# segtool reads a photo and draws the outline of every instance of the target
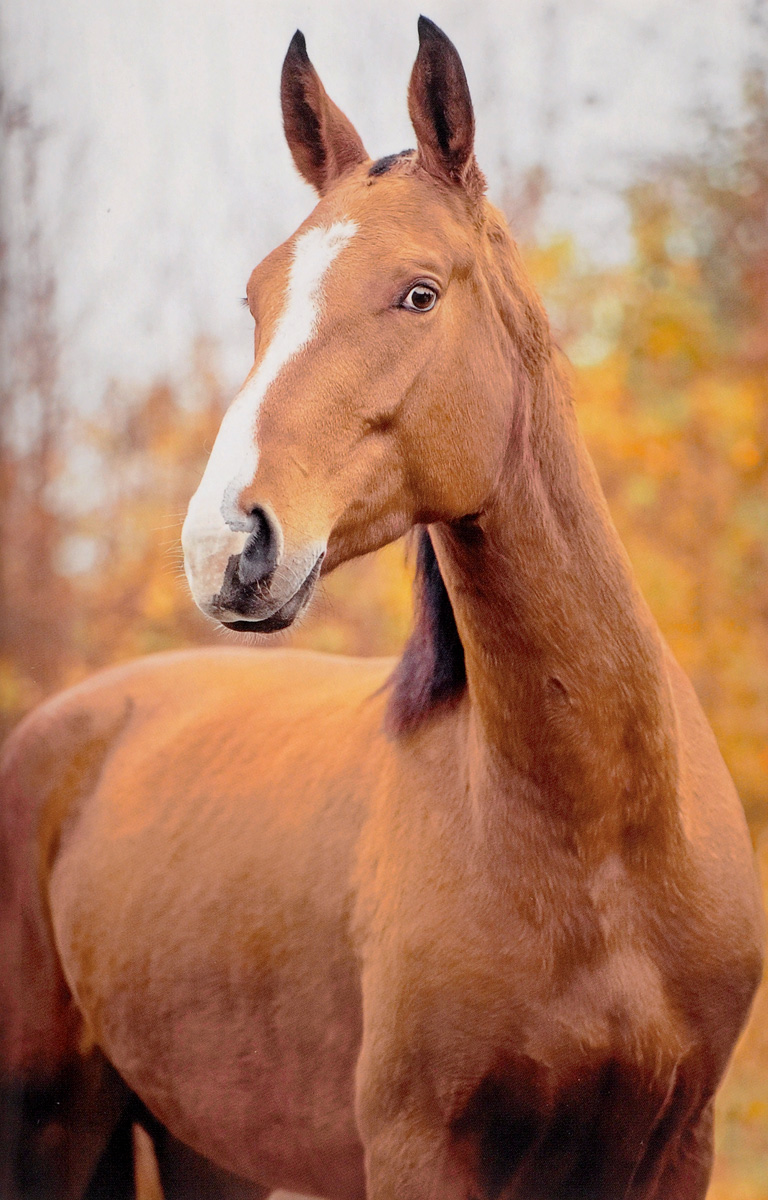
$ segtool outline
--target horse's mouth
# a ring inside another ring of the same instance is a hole
[[[288,628],[308,603],[320,572],[323,555],[321,554],[308,575],[293,596],[271,615],[261,619],[245,618],[235,621],[220,621],[224,627],[237,632],[269,633]]]

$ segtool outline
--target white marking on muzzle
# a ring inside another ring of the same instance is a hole
[[[182,533],[185,569],[194,600],[206,612],[214,595],[220,590],[229,556],[241,554],[247,537],[246,515],[238,508],[238,497],[254,478],[258,462],[257,426],[259,411],[270,388],[284,368],[311,339],[316,331],[322,309],[322,285],[333,261],[358,230],[355,223],[347,219],[326,227],[314,227],[299,237],[294,244],[284,308],[269,345],[259,365],[237,395],[225,415],[198,488],[190,502]]]

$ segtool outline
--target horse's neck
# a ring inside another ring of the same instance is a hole
[[[567,390],[554,368],[550,368],[511,442],[505,468],[492,501],[478,521],[459,529],[435,528],[433,538],[465,651],[472,724],[498,796],[507,782],[573,830],[593,829],[604,851],[617,843],[642,853],[648,838],[662,837],[674,822],[677,768],[675,727],[660,635],[637,590],[574,419]]]

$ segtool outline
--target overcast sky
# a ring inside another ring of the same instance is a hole
[[[352,117],[373,157],[412,145],[405,91],[417,44],[416,19],[422,7],[454,40],[465,64],[477,115],[479,161],[489,177],[491,198],[500,199],[502,182],[541,162],[552,180],[539,235],[571,230],[595,260],[619,262],[631,251],[621,190],[646,163],[665,154],[700,147],[705,124],[696,114],[705,108],[738,119],[744,70],[766,44],[757,27],[768,0],[429,0],[379,1],[321,0],[6,0],[0,28],[3,75],[11,103],[28,103],[32,124],[41,129],[36,214],[42,226],[41,254],[54,268],[65,391],[84,410],[96,406],[110,377],[138,383],[183,373],[194,338],[204,333],[220,344],[225,381],[232,387],[249,368],[251,323],[238,304],[252,266],[299,223],[312,205],[312,194],[295,173],[281,131],[278,84],[281,61],[295,27],[303,28],[311,55],[331,96]],[[15,272],[26,270],[19,252],[34,215],[22,209],[19,156],[7,153],[3,216]]]

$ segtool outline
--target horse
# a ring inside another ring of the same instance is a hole
[[[263,1197],[276,1188],[347,1200],[702,1200],[712,1162],[713,1099],[762,972],[763,919],[748,832],[738,798],[694,693],[640,596],[575,421],[567,371],[503,217],[488,201],[474,150],[474,113],[460,56],[445,34],[424,17],[407,97],[417,148],[371,161],[356,130],[326,93],[297,31],[282,67],[284,133],[298,170],[320,196],[307,221],[252,272],[246,293],[255,324],[255,364],[224,418],[182,530],[185,567],[194,601],[226,629],[261,635],[290,626],[307,606],[320,576],[413,530],[417,543],[414,628],[399,661],[346,658],[251,644],[157,655],[106,671],[42,705],[11,736],[2,764],[3,1094],[3,1195],[72,1199],[130,1188],[125,1135],[138,1122],[152,1139],[166,1196]]]

